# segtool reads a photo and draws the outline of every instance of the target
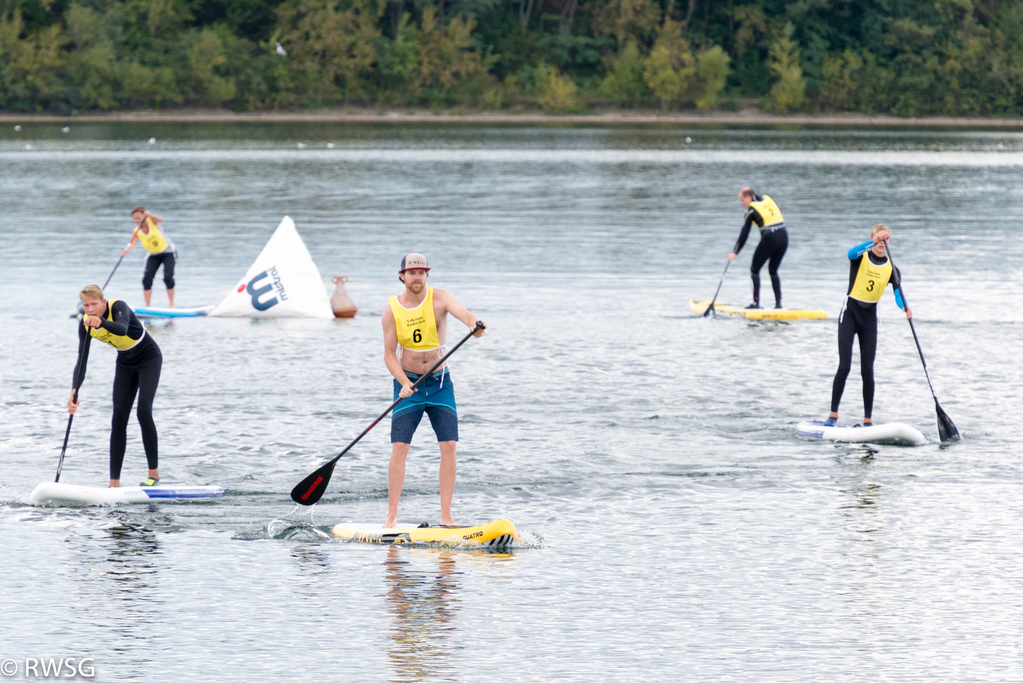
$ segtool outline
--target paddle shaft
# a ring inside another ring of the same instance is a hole
[[[405,399],[400,396],[396,401],[336,456],[302,481],[292,491],[292,498],[295,502],[305,505],[311,505],[316,503],[322,495],[322,490],[328,482],[334,466],[337,462],[400,403]],[[476,325],[462,340],[440,359],[415,382],[410,386],[413,390],[423,382],[434,372],[454,353],[479,330],[486,328],[478,321]]]
[[[105,290],[123,259],[124,255],[122,254],[119,258],[113,269],[108,277],[105,282],[102,288]]]
[[[722,286],[725,276],[730,265],[731,261],[727,261],[726,265],[714,296],[712,300],[704,314],[704,318],[705,317],[714,311],[714,304]]]
[[[910,325],[919,356],[920,356],[925,374],[932,396],[937,404],[937,399],[929,375],[924,355],[913,322],[912,318],[907,318]],[[887,241],[886,242],[886,249],[889,260],[892,262],[893,274],[896,280],[895,283],[900,292],[905,310],[909,308],[907,298],[901,282],[901,278],[896,269]]]
[[[87,359],[92,336],[88,334],[82,346],[79,357],[73,384],[76,406],[78,402],[80,386],[84,378],[82,375],[82,368]],[[73,414],[70,414],[68,421],[55,479],[55,483],[59,483],[60,476],[73,420]]]

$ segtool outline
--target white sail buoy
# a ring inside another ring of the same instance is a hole
[[[285,216],[244,277],[226,297],[210,312],[209,316],[267,318],[276,317],[309,317],[330,318],[334,317],[322,276],[296,229],[292,218]]]

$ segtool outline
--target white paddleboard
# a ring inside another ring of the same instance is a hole
[[[162,318],[193,317],[206,316],[216,307],[213,305],[199,307],[183,308],[138,307],[133,310],[138,318]]]
[[[917,446],[928,442],[923,434],[913,427],[903,423],[892,423],[872,425],[864,427],[840,426],[829,426],[819,421],[805,421],[798,424],[796,428],[797,435],[803,438],[855,443],[869,443],[887,445]]]
[[[50,503],[59,504],[104,505],[143,503],[174,499],[202,499],[215,498],[224,496],[224,488],[217,486],[197,486],[169,485],[149,487],[120,487],[114,488],[81,486],[61,483],[45,482],[38,485],[30,495],[29,500],[32,504],[39,505]]]

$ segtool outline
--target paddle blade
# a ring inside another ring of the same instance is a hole
[[[937,425],[940,441],[946,443],[960,440],[961,436],[956,426],[951,419],[936,402]]]
[[[713,301],[708,307],[705,312],[704,311],[703,317],[707,317],[713,313],[714,311],[714,306]]]
[[[303,479],[291,492],[291,497],[296,503],[307,506],[311,506],[319,501],[324,493],[334,470],[336,459]]]

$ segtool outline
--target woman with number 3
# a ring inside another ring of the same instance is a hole
[[[893,266],[887,255],[887,244],[891,237],[891,229],[883,223],[872,226],[871,239],[849,250],[850,268],[849,289],[839,317],[838,340],[840,363],[833,384],[830,416],[825,424],[836,425],[838,416],[838,408],[850,370],[854,337],[859,337],[864,406],[863,426],[870,426],[871,420],[874,391],[873,366],[876,352],[878,321],[876,306],[890,281],[893,286],[897,305],[904,310],[907,318],[912,318],[912,311],[904,304],[899,286],[902,274]]]

